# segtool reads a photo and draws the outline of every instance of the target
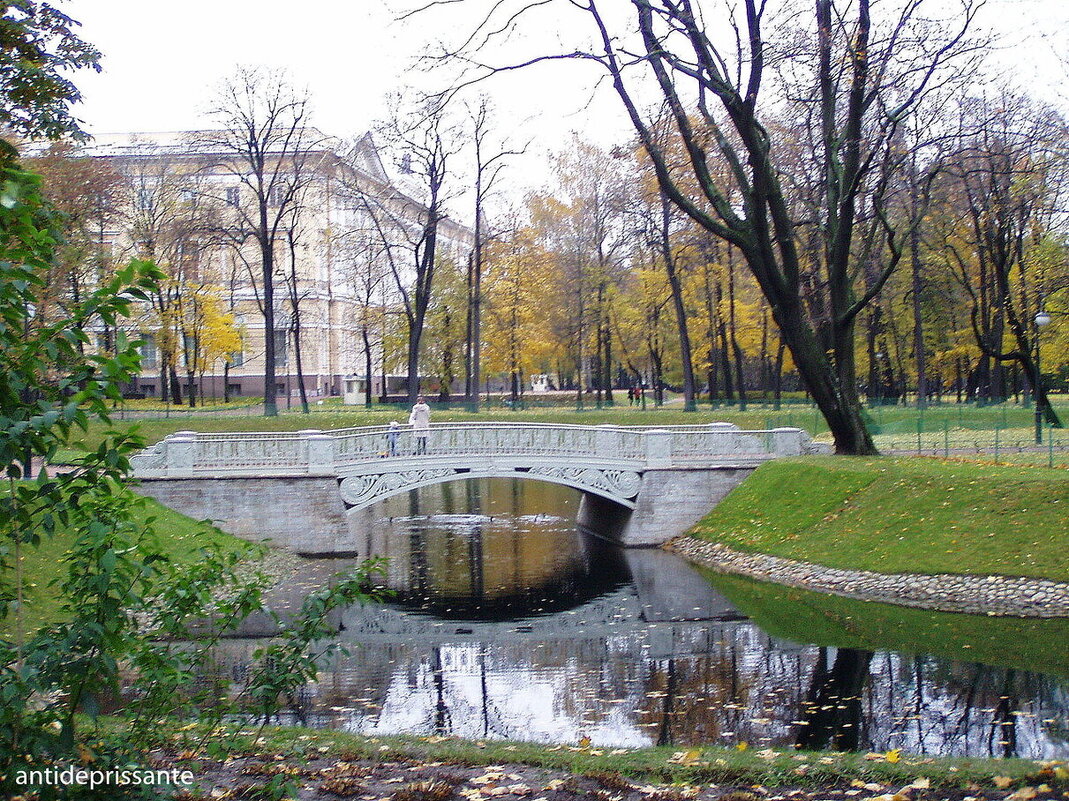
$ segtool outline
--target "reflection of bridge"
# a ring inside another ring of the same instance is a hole
[[[252,525],[251,533],[273,537],[298,550],[322,553],[334,550],[326,539],[316,545],[316,521],[300,519],[305,506],[316,498],[329,505],[326,487],[336,481],[346,506],[357,511],[390,496],[427,485],[468,478],[499,477],[530,478],[574,487],[584,494],[581,523],[611,522],[624,524],[625,545],[655,544],[685,531],[760,464],[773,457],[809,453],[813,446],[803,430],[792,428],[745,432],[726,422],[699,426],[635,427],[492,423],[447,424],[431,428],[422,454],[410,429],[400,430],[393,439],[386,427],[367,427],[323,432],[206,434],[182,431],[172,435],[133,458],[135,474],[146,482],[143,491],[188,514],[223,520],[224,527],[235,516]]]

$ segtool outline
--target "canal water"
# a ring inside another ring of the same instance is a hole
[[[905,751],[935,755],[1069,757],[1069,621],[973,617],[865,603],[708,574],[659,549],[618,549],[607,532],[577,531],[578,492],[536,481],[492,479],[437,485],[379,503],[359,556],[385,556],[391,600],[383,605],[348,608],[338,617],[338,638],[348,651],[324,663],[318,682],[304,688],[279,722],[336,728],[369,735],[402,733],[574,743],[584,737],[606,747],[706,744]],[[306,560],[269,600],[280,612],[298,606],[303,594],[356,564],[354,558]],[[222,642],[217,663],[222,675],[243,676],[260,641],[248,630]]]

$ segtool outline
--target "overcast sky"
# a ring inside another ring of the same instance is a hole
[[[401,0],[371,0],[310,0],[283,2],[276,0],[68,0],[61,9],[83,24],[81,36],[101,49],[103,73],[76,75],[85,102],[75,110],[89,132],[162,131],[193,129],[207,124],[203,114],[214,85],[240,64],[287,68],[295,83],[311,89],[317,126],[329,134],[346,137],[367,130],[385,114],[385,96],[413,78],[412,63],[442,31],[453,33],[470,25],[470,16],[489,5],[491,0],[469,0],[463,7],[451,6],[448,13],[395,24],[393,14]],[[630,135],[615,97],[608,92],[590,104],[595,73],[572,64],[557,64],[488,84],[503,125],[536,137],[529,165],[520,172],[531,182],[547,152],[572,130],[581,130],[600,144],[623,140]],[[1018,80],[1041,96],[1065,106],[1067,75],[1055,52],[1069,53],[1069,4],[1064,0],[989,0],[983,22],[999,32],[1004,49],[998,58]],[[541,31],[531,31],[519,47],[539,47]],[[424,84],[433,77],[417,76]]]

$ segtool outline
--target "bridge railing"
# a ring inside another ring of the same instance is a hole
[[[373,426],[327,431],[219,433],[176,432],[132,459],[136,475],[144,478],[243,475],[336,475],[347,467],[398,457],[423,460],[492,457],[521,457],[574,460],[616,464],[635,470],[678,467],[691,468],[737,460],[752,462],[778,456],[815,452],[809,436],[802,429],[790,428],[748,432],[728,423],[688,426],[640,427],[491,422],[432,425],[426,436],[425,453],[410,427]]]

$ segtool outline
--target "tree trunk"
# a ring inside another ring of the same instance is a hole
[[[264,353],[264,415],[271,417],[278,415],[276,376],[275,318],[274,311],[274,263],[273,242],[261,238],[260,244],[262,264],[261,279],[263,283],[263,307],[265,344]],[[268,231],[266,199],[262,199],[260,212],[262,231]]]
[[[604,361],[606,374],[605,389],[605,401],[607,406],[614,406],[615,403],[612,391],[613,378],[612,361],[612,348],[611,341],[612,335],[608,315],[606,315],[604,326]]]
[[[368,324],[364,323],[361,329],[362,340],[364,345],[365,367],[365,408],[372,409],[372,362],[371,347]],[[384,378],[384,394],[385,392],[385,376]]]
[[[914,219],[910,234],[911,279],[913,326],[913,343],[917,381],[916,392],[917,390],[916,404],[917,408],[925,408],[928,389],[927,382],[925,344],[923,329],[922,300],[923,288],[922,272],[923,268],[920,256],[920,235],[918,221]],[[911,204],[914,216],[920,213],[916,207],[918,202],[916,185],[911,185]]]
[[[181,406],[183,402],[182,399],[181,385],[178,379],[177,369],[174,363],[175,354],[172,354],[172,361],[168,368],[169,372],[169,381],[172,397],[172,404],[176,406]]]
[[[670,220],[670,201],[663,191],[660,195],[661,209],[661,251],[670,287],[680,344],[680,356],[683,375],[684,411],[691,412],[696,411],[695,388],[692,353],[682,288],[671,249],[669,234]]]
[[[297,371],[298,387],[302,410],[303,414],[308,414],[310,410],[307,396],[304,378],[302,358],[300,316],[296,303],[294,306],[293,331],[294,339],[295,359]]]
[[[728,253],[728,290],[729,320],[728,329],[730,337],[731,350],[734,357],[737,379],[737,384],[739,400],[739,411],[746,411],[747,403],[743,353],[737,338],[737,328],[733,251],[730,247]]]
[[[474,323],[473,319],[474,311],[474,253],[468,253],[465,281],[466,304],[464,359],[465,378],[464,385],[464,394],[465,402],[471,406],[473,402],[473,383],[473,361]]]

